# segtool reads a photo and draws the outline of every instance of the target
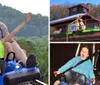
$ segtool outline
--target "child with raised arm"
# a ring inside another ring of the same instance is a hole
[[[66,79],[67,83],[72,80],[74,81],[74,84],[72,85],[84,85],[85,84],[87,79],[92,83],[95,82],[95,76],[93,71],[93,67],[90,59],[82,63],[74,68],[72,68],[72,70],[67,71],[65,74]],[[84,46],[85,47],[82,47],[80,52],[80,56],[77,56],[72,59],[60,68],[59,68],[57,72],[56,70],[56,76],[60,74],[61,73],[62,73],[68,69],[74,66],[79,62],[88,58],[89,54],[89,50],[88,47]],[[60,81],[58,80],[56,81],[55,81],[54,85],[60,85]]]

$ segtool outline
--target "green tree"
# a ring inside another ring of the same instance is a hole
[[[15,37],[15,38],[20,46],[21,46],[21,48],[25,49],[27,52],[27,56],[29,56],[31,54],[35,54],[37,59],[38,64],[39,62],[39,66],[42,76],[43,82],[48,83],[48,36],[44,36],[41,38],[40,38],[36,36],[32,37],[30,37],[26,39],[27,38],[21,37]]]
[[[62,17],[68,16],[68,6],[64,5],[54,5],[50,7],[50,20],[54,20],[60,18],[64,18]]]
[[[100,16],[100,5],[98,5],[94,7],[89,11],[90,14],[96,17]]]
[[[17,34],[17,36],[25,36],[23,37],[36,36],[41,37],[47,35],[48,33],[48,17],[47,16],[43,16],[40,14],[35,14],[37,15],[33,14],[32,13],[32,18],[30,22],[23,27],[24,28],[20,30]],[[7,6],[2,6],[0,3],[0,22],[2,22],[6,24],[8,28],[9,32],[10,32],[19,24],[25,19],[25,15],[27,15],[25,13],[21,13],[21,12],[17,10]]]

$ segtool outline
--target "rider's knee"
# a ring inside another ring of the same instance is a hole
[[[85,82],[86,80],[86,76],[82,74],[79,76],[79,77],[81,81]]]

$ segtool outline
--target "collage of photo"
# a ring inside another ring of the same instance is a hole
[[[100,85],[100,0],[0,0],[0,85]]]
[[[100,16],[96,16],[100,14],[100,11],[98,11],[96,10],[98,9],[100,10],[99,5],[97,5],[93,7],[92,1],[89,2],[91,3],[85,3],[85,1],[82,2],[84,3],[79,3],[77,2],[81,0],[74,1],[70,1],[68,2],[73,2],[73,5],[72,3],[68,3],[67,0],[65,4],[64,3],[62,4],[63,1],[58,3],[58,2],[51,0],[50,13],[50,85],[100,85]]]

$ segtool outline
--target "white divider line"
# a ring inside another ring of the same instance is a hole
[[[80,49],[80,45],[81,45],[79,42],[77,49],[75,56],[79,56],[78,55]]]
[[[95,50],[95,43],[93,43],[93,49],[92,51],[94,54]],[[93,55],[92,62],[94,66],[94,57]]]
[[[40,81],[36,79],[35,81],[43,85],[48,85],[46,84],[45,83]]]

